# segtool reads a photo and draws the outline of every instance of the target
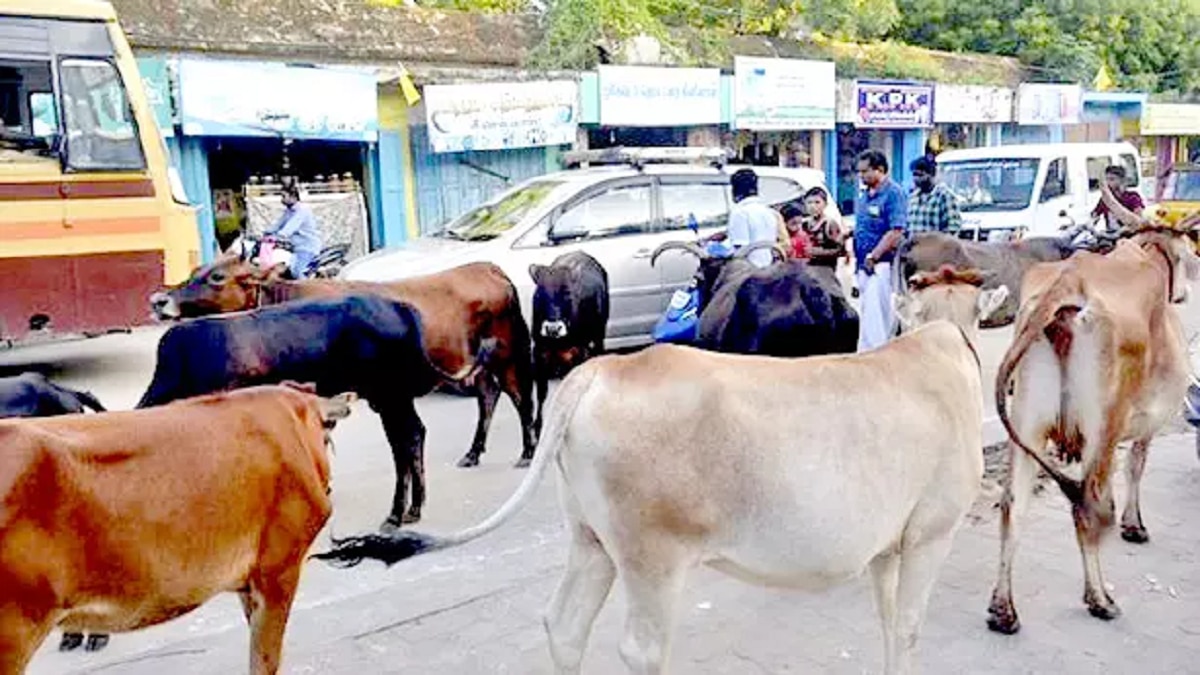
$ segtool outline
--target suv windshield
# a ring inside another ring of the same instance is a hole
[[[560,181],[548,180],[540,180],[521,186],[506,194],[498,200],[472,209],[448,223],[444,229],[435,235],[448,238],[466,241],[483,241],[495,238],[516,226],[528,213],[534,209],[555,189],[564,183]]]
[[[1025,209],[1030,203],[1039,166],[1040,159],[990,159],[938,162],[939,179],[957,196],[961,211],[1017,211]]]

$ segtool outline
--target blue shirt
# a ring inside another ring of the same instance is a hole
[[[321,246],[321,239],[316,219],[311,209],[306,204],[297,203],[285,210],[276,226],[266,233],[288,241],[292,244],[295,251],[302,251],[316,254],[320,252]]]
[[[731,208],[727,230],[728,239],[736,249],[755,243],[762,242],[775,243],[777,239],[778,223],[776,212],[755,195],[737,203]],[[749,261],[758,267],[768,267],[773,259],[772,252],[766,249],[760,249],[750,254]]]
[[[857,269],[864,269],[865,260],[889,231],[896,229],[907,232],[907,196],[900,186],[889,178],[885,178],[873,195],[865,186],[859,189],[855,204],[855,226],[853,234],[853,240]],[[895,253],[894,249],[879,258],[878,262],[892,262]]]

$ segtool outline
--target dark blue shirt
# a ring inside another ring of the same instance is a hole
[[[855,225],[853,235],[853,240],[857,269],[863,269],[865,260],[889,231],[897,229],[907,232],[907,196],[900,186],[889,178],[885,178],[874,194],[864,187],[860,188],[855,203]],[[892,262],[895,253],[894,249],[881,257],[877,262]]]

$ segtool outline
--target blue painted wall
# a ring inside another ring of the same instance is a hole
[[[426,126],[411,126],[411,145],[416,181],[418,219],[421,234],[433,232],[447,221],[482,203],[523,180],[545,174],[547,170],[547,148],[530,148],[459,153],[434,153],[430,147]]]
[[[377,148],[377,185],[379,221],[374,228],[377,232],[379,239],[373,243],[376,247],[391,246],[405,241],[408,237],[408,225],[405,206],[404,176],[405,172],[405,156],[402,134],[397,131],[381,131]]]
[[[197,223],[200,239],[200,253],[202,265],[211,262],[218,252],[215,234],[214,213],[211,186],[209,180],[208,160],[203,137],[186,136],[179,139],[179,166],[182,182],[190,202],[197,207]]]

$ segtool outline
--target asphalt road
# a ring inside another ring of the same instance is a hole
[[[1104,565],[1127,616],[1109,625],[1090,619],[1080,607],[1081,572],[1065,505],[1050,491],[1038,498],[1028,536],[1018,559],[1018,601],[1027,630],[1013,639],[991,635],[982,626],[997,553],[995,513],[986,499],[960,536],[934,597],[921,651],[924,672],[1148,672],[1197,672],[1200,655],[1200,470],[1189,435],[1161,439],[1152,451],[1143,497],[1153,543],[1140,549],[1112,538],[1105,551]],[[548,480],[530,507],[500,532],[464,548],[418,558],[389,569],[371,564],[347,571],[309,562],[289,627],[285,657],[286,673],[550,673],[540,616],[562,568],[566,548],[552,482]],[[675,673],[879,672],[881,639],[866,579],[825,594],[809,595],[750,587],[706,569],[693,574],[681,611],[674,657]],[[476,414],[473,400],[434,395],[418,402],[426,426],[429,499],[421,529],[444,532],[476,522],[503,502],[525,474],[511,467],[520,452],[515,412],[506,401],[500,405],[482,466],[468,471],[453,466],[470,442]],[[245,672],[248,635],[236,598],[221,597],[186,617],[135,634],[117,635],[103,653],[58,654],[56,633],[36,657],[31,674],[102,672],[118,674]],[[132,408],[150,379],[158,329],[0,352],[0,370],[43,369],[63,383],[92,390],[110,408]],[[334,484],[335,510],[330,526],[318,540],[375,528],[385,515],[394,483],[390,455],[377,417],[363,404],[335,432]],[[589,673],[624,673],[617,654],[624,600],[617,591],[601,616],[584,669]],[[1011,333],[985,331],[980,348],[986,378],[992,378]],[[1189,336],[1200,323],[1188,310]]]

